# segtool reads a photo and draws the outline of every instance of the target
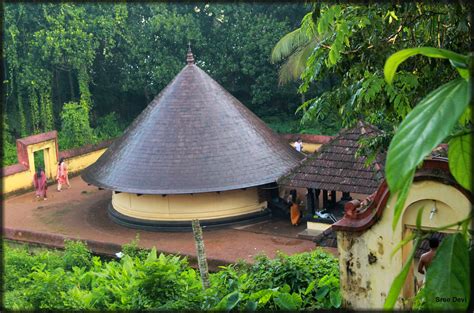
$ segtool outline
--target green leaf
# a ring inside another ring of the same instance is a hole
[[[466,311],[470,298],[470,269],[468,247],[464,238],[459,232],[455,234],[447,237],[442,241],[430,266],[427,272],[425,290],[427,301],[427,309],[449,311],[455,310]],[[436,299],[448,299],[448,301],[436,301]]]
[[[419,237],[415,241],[414,246],[400,273],[396,277],[392,283],[388,295],[384,304],[384,308],[389,310],[393,309],[397,299],[403,287],[410,268],[411,267],[413,258],[419,242]]]
[[[397,195],[397,200],[395,204],[394,211],[394,218],[392,222],[392,227],[394,230],[396,226],[403,210],[404,205],[414,176],[415,170],[414,168],[410,173],[408,173],[407,177],[402,180],[403,185],[401,186],[400,191],[395,194],[394,190],[393,196]],[[392,192],[392,188],[390,191]]]
[[[327,295],[330,290],[329,286],[325,285],[326,286],[323,286],[316,291],[316,298],[319,302],[320,301]]]
[[[411,232],[410,235],[397,244],[394,249],[391,253],[390,258],[393,258],[397,251],[409,242],[413,240],[417,235],[415,232]]]
[[[305,295],[306,295],[311,292],[314,288],[316,284],[316,280],[313,280],[308,286],[305,291],[304,294]]]
[[[462,126],[466,126],[468,123],[472,121],[472,110],[471,106],[468,106],[464,112],[461,116],[459,120],[459,122]]]
[[[389,146],[386,163],[386,176],[390,191],[396,193],[404,186],[405,180],[413,169],[422,162],[425,156],[433,150],[450,132],[467,106],[470,100],[470,92],[469,83],[463,79],[460,78],[443,85],[426,96],[406,117],[399,127]]]
[[[274,300],[275,304],[277,305],[279,309],[288,310],[294,310],[298,309],[298,305],[297,302],[293,296],[288,293],[280,293]]]
[[[257,302],[255,301],[249,301],[246,306],[245,310],[248,311],[255,311],[257,308]]]
[[[421,228],[422,217],[424,208],[424,206],[420,208],[419,209],[417,213],[416,224],[417,231],[418,230],[422,229]]]
[[[223,311],[221,310],[228,311],[229,311],[233,309],[239,302],[241,298],[240,295],[239,291],[235,291],[225,296],[214,308],[214,310]]]
[[[339,290],[332,290],[330,293],[330,302],[333,307],[338,308],[340,307],[342,302],[342,298]]]
[[[448,50],[429,47],[420,47],[414,48],[404,49],[393,54],[388,58],[385,64],[384,69],[385,80],[390,84],[392,83],[394,76],[399,65],[403,62],[410,57],[420,54],[428,57],[445,59],[449,59],[459,64],[463,64],[467,66],[468,62],[468,57]]]
[[[472,192],[472,147],[472,134],[465,134],[465,135],[452,138],[449,142],[448,157],[449,163],[449,167],[452,174],[458,183],[464,188]]]

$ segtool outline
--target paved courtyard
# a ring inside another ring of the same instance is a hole
[[[111,197],[111,191],[99,190],[93,186],[88,186],[79,176],[71,179],[72,187],[61,192],[56,191],[56,185],[50,186],[48,190],[48,201],[37,200],[32,192],[9,198],[4,201],[3,213],[4,221],[4,237],[8,239],[59,246],[64,238],[73,238],[87,241],[94,252],[112,255],[120,250],[120,246],[131,242],[138,234],[140,239],[139,246],[147,248],[156,247],[158,251],[169,253],[176,253],[188,256],[192,264],[195,257],[195,245],[192,232],[156,232],[139,230],[125,227],[112,222],[107,215],[106,207]],[[240,259],[251,261],[254,256],[263,253],[272,258],[278,250],[288,254],[309,251],[316,248],[313,241],[297,238],[297,233],[301,231],[306,227],[305,223],[297,227],[291,226],[289,221],[278,218],[273,219],[255,224],[218,229],[203,229],[203,235],[207,257],[211,268],[224,264],[234,262]],[[334,248],[331,252],[335,253]]]

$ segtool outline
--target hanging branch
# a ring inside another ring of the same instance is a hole
[[[208,268],[207,260],[206,258],[204,244],[202,236],[202,230],[200,225],[199,220],[196,219],[192,221],[192,227],[196,246],[197,254],[198,265],[201,276],[202,283],[203,285],[203,289],[206,289],[210,287]]]

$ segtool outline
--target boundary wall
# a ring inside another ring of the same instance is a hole
[[[57,132],[56,130],[19,139],[16,140],[18,163],[13,165],[3,167],[0,175],[3,183],[2,198],[33,190],[33,176],[36,170],[34,162],[34,153],[42,150],[44,162],[44,170],[47,176],[49,184],[54,184],[57,171],[57,163],[60,158],[64,158],[67,163],[70,176],[78,175],[84,169],[95,162],[105,151],[114,139],[104,141],[96,144],[86,145],[81,147],[60,151],[58,144]],[[297,138],[303,139],[303,152],[308,153],[312,153],[319,149],[321,145],[329,141],[333,137],[327,136],[304,134],[280,134],[282,139],[293,145]]]

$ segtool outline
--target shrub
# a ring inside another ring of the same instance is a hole
[[[78,241],[64,240],[65,249],[63,257],[64,267],[65,270],[71,270],[75,266],[81,268],[86,267],[84,268],[89,268],[92,263],[92,256],[91,252],[87,247],[85,243]]]
[[[144,256],[144,250],[137,248],[138,236],[129,246],[124,248],[126,255],[119,261],[106,261],[92,255],[83,242],[65,241],[65,252],[53,251],[41,251],[31,255],[26,249],[12,249],[7,247],[5,261],[6,282],[5,289],[5,306],[9,309],[57,309],[104,310],[227,310],[286,310],[331,308],[340,307],[339,278],[337,259],[321,250],[288,256],[280,253],[274,260],[260,255],[253,264],[241,262],[224,267],[218,272],[210,275],[211,287],[204,291],[198,272],[190,267],[186,259],[178,256],[159,254],[153,249]]]
[[[100,141],[109,139],[117,137],[121,135],[123,131],[117,115],[114,111],[110,113],[97,119],[97,126],[94,130],[95,135]]]
[[[35,265],[36,262],[33,256],[27,251],[26,247],[16,248],[11,248],[6,242],[3,247],[4,262],[5,270],[3,278],[4,278],[4,285],[3,287],[5,291],[11,291],[20,289],[25,286],[23,282],[20,282],[20,278],[25,277],[31,272],[31,268]]]
[[[65,103],[61,112],[61,118],[62,124],[58,139],[61,149],[68,149],[94,143],[96,142],[96,138],[90,125],[89,118],[89,111],[86,104],[82,103],[71,102]]]
[[[129,243],[122,246],[122,251],[124,255],[127,255],[133,258],[137,257],[142,260],[146,259],[149,253],[148,249],[140,248],[138,245],[140,239],[139,238],[139,233],[137,233],[135,239],[133,240]]]

